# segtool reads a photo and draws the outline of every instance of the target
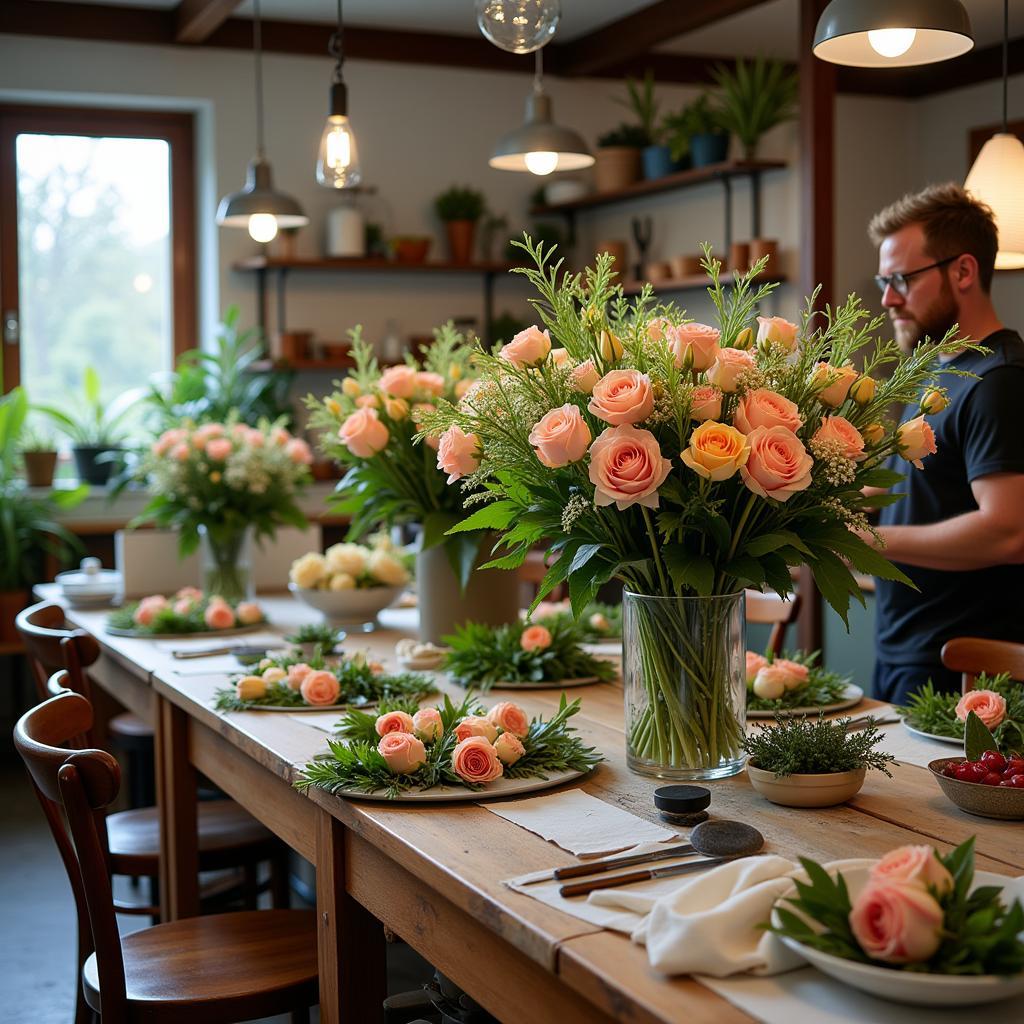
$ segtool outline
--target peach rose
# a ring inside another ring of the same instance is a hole
[[[926,888],[930,887],[943,894],[951,890],[954,884],[952,876],[938,858],[935,850],[930,845],[906,845],[886,853],[871,869],[871,876],[874,881],[904,884],[919,884]]]
[[[176,461],[183,462],[187,460],[191,453],[190,449],[187,443],[182,442],[175,445],[170,452],[170,457]]]
[[[301,683],[313,670],[308,664],[299,662],[289,667],[287,671],[287,680],[290,687],[296,690],[300,689]]]
[[[487,718],[506,733],[510,733],[519,737],[525,737],[529,731],[529,719],[525,711],[514,702],[504,701],[493,706],[487,714]]]
[[[548,648],[552,642],[552,635],[546,627],[539,625],[532,625],[523,630],[520,641],[520,645],[523,650],[529,652]]]
[[[375,724],[375,729],[378,735],[383,736],[392,732],[415,733],[414,718],[404,711],[396,710],[377,717]]]
[[[529,327],[515,335],[499,352],[499,356],[519,368],[539,365],[546,359],[552,347],[549,332],[534,325]]]
[[[568,365],[570,358],[569,351],[562,346],[557,348],[552,348],[549,354],[549,357],[554,366],[558,368]]]
[[[276,666],[272,666],[265,669],[262,673],[262,677],[266,683],[271,684],[279,683],[285,680],[287,676],[286,672],[283,668]]]
[[[666,333],[666,339],[674,356],[675,366],[686,371],[704,371],[713,365],[717,358],[719,350],[720,330],[701,323],[692,322],[668,329]]]
[[[755,368],[754,359],[750,352],[734,348],[723,348],[719,350],[717,361],[708,370],[706,374],[708,382],[717,385],[724,393],[734,393],[738,388],[740,375]]]
[[[494,747],[498,759],[506,766],[510,767],[526,754],[525,748],[519,737],[509,731],[500,735],[495,742]]]
[[[435,708],[421,708],[412,717],[414,734],[425,742],[431,742],[441,737],[443,730],[443,724],[439,711]]]
[[[263,448],[265,444],[265,439],[263,434],[259,429],[251,428],[245,433],[245,443],[254,448]]]
[[[588,410],[600,419],[614,426],[634,424],[647,418],[654,409],[654,398],[650,380],[647,375],[632,369],[611,370],[595,384]]]
[[[776,658],[772,664],[781,671],[786,690],[798,689],[807,683],[809,676],[809,671],[806,665],[788,659]]]
[[[765,428],[759,427],[746,436],[751,450],[747,462],[740,470],[744,483],[753,493],[784,502],[794,494],[805,489],[810,485],[813,460],[798,437],[792,432],[782,427]]]
[[[387,446],[389,439],[388,428],[380,421],[376,410],[368,408],[361,408],[348,416],[339,430],[339,438],[348,450],[354,455],[360,458],[369,458],[375,456]]]
[[[390,771],[395,774],[407,774],[415,771],[426,763],[426,753],[424,745],[420,739],[407,733],[393,732],[382,737],[377,746],[377,750],[385,760]]]
[[[600,507],[615,503],[620,511],[636,503],[655,509],[659,503],[657,490],[671,472],[672,463],[662,456],[659,443],[651,432],[629,426],[619,426],[606,428],[592,445],[590,451],[589,479],[595,486],[595,504]]]
[[[418,372],[415,368],[408,365],[403,364],[389,367],[381,374],[377,385],[382,392],[397,398],[410,398],[416,390],[418,385]]]
[[[1006,716],[1006,701],[1002,696],[990,690],[970,690],[962,696],[955,709],[957,718],[965,722],[971,711],[975,712],[987,728],[993,729],[1001,723]]]
[[[885,428],[883,424],[878,422],[874,422],[863,428],[861,432],[866,443],[872,445],[876,445],[882,441],[885,435]]]
[[[759,426],[767,427],[782,426],[796,433],[804,422],[795,403],[771,390],[760,388],[748,392],[738,401],[733,421],[736,427],[746,435]]]
[[[466,433],[458,426],[454,424],[440,435],[437,453],[437,467],[448,474],[447,483],[451,484],[466,475],[473,473],[480,465],[479,438],[475,433]]]
[[[934,454],[937,450],[934,432],[931,426],[925,420],[923,416],[918,416],[900,425],[896,432],[896,439],[898,450],[901,456],[919,469],[923,469],[922,459],[929,454]]]
[[[826,362],[819,362],[812,376],[811,385],[819,389],[816,394],[817,399],[827,407],[835,409],[845,401],[853,384],[857,379],[858,373],[850,364],[840,367],[835,367]]]
[[[928,892],[916,885],[902,885],[886,881],[869,883],[854,902],[848,921],[855,938],[868,957],[890,963],[918,963],[928,960],[938,949],[942,938],[943,911],[939,904]]]
[[[380,408],[381,403],[379,397],[374,394],[364,394],[356,398],[356,403],[357,408],[376,409]]]
[[[452,754],[452,769],[464,781],[471,784],[486,784],[500,777],[503,773],[503,767],[492,744],[484,736],[470,736],[457,744]]]
[[[798,325],[778,316],[768,317],[757,316],[758,329],[755,343],[759,346],[773,345],[788,353],[795,351],[797,347],[797,341]]]
[[[747,462],[750,452],[746,437],[734,427],[714,421],[708,420],[695,429],[691,435],[689,447],[681,453],[682,462],[700,476],[711,481],[722,481],[730,478]]]
[[[673,328],[673,325],[669,319],[665,317],[656,317],[649,322],[646,330],[648,338],[652,341],[659,341],[665,338],[667,332]]]
[[[197,587],[191,586],[186,586],[179,589],[174,596],[177,598],[188,598],[194,600],[200,600],[203,596],[203,591]]]
[[[288,431],[281,427],[277,427],[272,430],[270,434],[270,439],[272,443],[278,447],[284,448],[287,444],[291,437]]]
[[[239,700],[250,701],[265,697],[267,690],[267,682],[259,675],[247,675],[238,680],[235,686],[236,696]]]
[[[222,601],[210,601],[204,613],[204,621],[210,629],[216,630],[233,628],[236,621],[235,613],[227,603]]]
[[[443,376],[435,372],[429,371],[418,371],[415,376],[416,385],[419,390],[428,394],[434,397],[439,397],[444,393],[445,387],[445,380]]]
[[[832,443],[838,445],[843,456],[854,461],[861,461],[865,458],[864,445],[864,439],[856,428],[845,418],[841,416],[825,416],[820,426],[813,436],[812,441]]]
[[[133,615],[133,621],[138,625],[146,627],[151,625],[159,612],[165,609],[169,603],[163,595],[152,595],[142,599]]]
[[[592,359],[587,359],[573,368],[570,374],[569,381],[573,389],[582,394],[592,394],[595,386],[600,378]]]
[[[716,420],[721,416],[722,404],[722,392],[716,387],[709,385],[701,385],[693,389],[691,400],[690,418],[699,422],[710,420]]]
[[[291,461],[297,464],[303,464],[308,465],[313,462],[313,454],[308,444],[305,440],[298,438],[292,438],[285,446],[285,453]]]
[[[188,615],[194,609],[196,602],[190,598],[183,598],[176,600],[173,604],[173,611],[178,615]],[[137,610],[136,616],[139,614]]]
[[[300,685],[299,690],[304,701],[309,705],[326,706],[337,703],[340,693],[340,683],[334,674],[325,670],[315,670],[306,675]]]
[[[765,700],[777,700],[786,692],[788,675],[784,668],[774,663],[769,663],[764,665],[757,671],[752,684],[752,689],[755,696]]]
[[[759,670],[768,664],[767,659],[761,654],[748,650],[746,653],[746,679],[748,684],[752,683]]]
[[[533,427],[528,439],[540,461],[550,468],[560,468],[583,458],[592,440],[592,435],[578,407],[569,403],[546,413]]]
[[[497,726],[485,716],[470,715],[463,718],[457,723],[454,730],[456,738],[460,742],[469,737],[476,736],[485,738],[488,742],[493,743],[498,735]]]
[[[255,602],[242,602],[237,605],[236,611],[239,622],[245,625],[250,625],[262,621],[263,617],[263,613],[259,604]]]

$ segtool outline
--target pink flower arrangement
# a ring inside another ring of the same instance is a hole
[[[955,712],[958,719],[965,722],[970,712],[976,713],[985,726],[991,730],[995,728],[1006,718],[1007,706],[1005,698],[992,690],[981,690],[970,690],[962,696],[956,706]]]
[[[520,645],[524,651],[531,652],[545,649],[552,644],[552,636],[549,630],[541,625],[533,625],[524,629],[520,641]]]

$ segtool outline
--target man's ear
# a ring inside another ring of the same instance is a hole
[[[950,279],[955,289],[959,291],[968,291],[979,283],[979,265],[977,259],[969,253],[964,253],[950,264]]]

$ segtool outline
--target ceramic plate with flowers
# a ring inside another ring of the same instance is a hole
[[[863,699],[863,691],[841,675],[826,670],[818,664],[820,652],[799,652],[777,657],[746,651],[747,713],[748,718],[770,718],[777,712],[798,713],[831,712],[853,707]]]
[[[107,632],[113,635],[154,638],[169,638],[204,633],[229,634],[254,630],[266,624],[267,620],[258,602],[244,601],[233,604],[218,595],[208,595],[196,587],[184,587],[171,596],[155,594],[125,605],[110,614],[107,620]]]
[[[1007,753],[1024,749],[1024,685],[1011,679],[1008,674],[993,676],[982,674],[976,679],[974,688],[965,694],[937,692],[930,681],[909,697],[906,706],[895,709],[903,718],[903,724],[910,731],[926,737],[962,747],[965,737],[965,725],[969,712],[974,711],[993,734],[1002,752]]]

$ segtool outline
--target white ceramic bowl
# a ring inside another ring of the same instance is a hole
[[[768,800],[779,805],[793,807],[824,807],[837,805],[851,799],[862,787],[866,772],[865,768],[845,772],[817,774],[796,774],[776,778],[775,773],[758,768],[748,761],[746,768],[748,777],[754,789]]]
[[[386,586],[335,591],[302,588],[290,582],[289,589],[297,599],[321,612],[329,625],[351,631],[365,631],[375,629],[378,613],[395,602],[406,588]]]

